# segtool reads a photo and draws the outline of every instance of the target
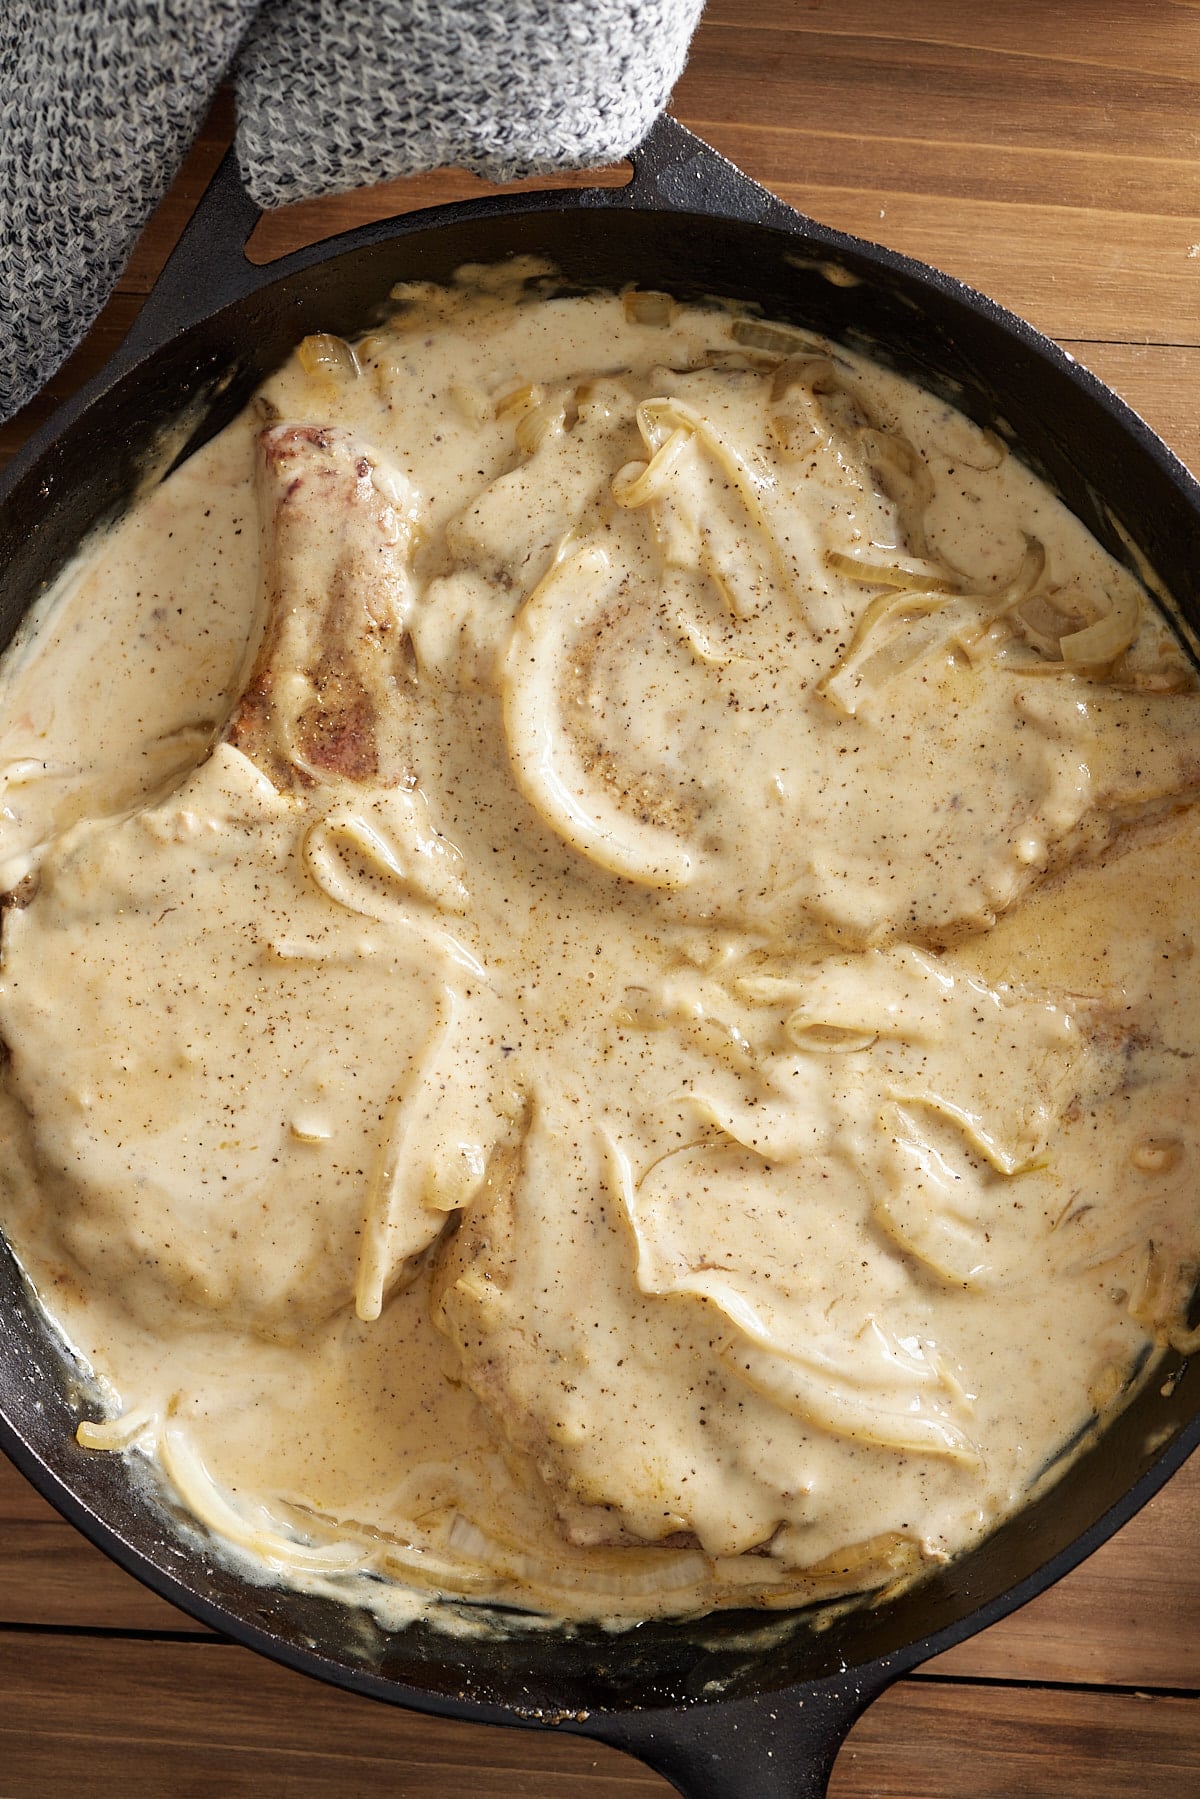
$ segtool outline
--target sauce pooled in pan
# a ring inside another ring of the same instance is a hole
[[[891,1587],[968,1546],[1022,1502],[1048,1462],[1120,1398],[1165,1343],[1184,1344],[1200,1245],[1190,1063],[1200,1047],[1200,972],[1188,899],[1197,874],[1200,701],[1185,657],[1136,584],[996,438],[880,367],[795,329],[645,293],[558,298],[525,267],[399,290],[393,321],[357,346],[311,337],[242,416],[87,549],[8,655],[0,682],[0,814],[3,1226],[53,1319],[97,1377],[105,1418],[80,1426],[85,1445],[151,1457],[185,1504],[261,1576],[319,1585],[399,1620],[446,1596],[619,1621],[740,1604],[779,1606]]]

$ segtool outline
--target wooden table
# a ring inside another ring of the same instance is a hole
[[[685,122],[790,202],[820,219],[934,261],[1023,313],[1118,389],[1195,469],[1200,462],[1200,0],[768,0],[711,0],[672,107]],[[570,1739],[421,1719],[320,1687],[205,1633],[109,1565],[3,1463],[0,1467],[0,1799],[118,1794],[329,1799],[370,1792],[413,1799],[613,1799],[668,1794],[666,1783],[619,1755]],[[863,1716],[844,1747],[830,1789],[836,1799],[990,1799],[1012,1795],[1106,1799],[1196,1799],[1200,1786],[1200,1467],[1190,1468],[1087,1565],[1031,1606],[904,1681]],[[104,360],[132,319],[230,135],[232,106],[222,98],[176,186],[147,230],[96,330],[44,395],[0,433],[0,452],[10,453],[52,406]],[[258,228],[253,251],[260,260],[363,220],[481,190],[472,178],[449,173],[272,215]]]

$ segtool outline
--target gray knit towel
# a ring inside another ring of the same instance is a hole
[[[448,165],[461,165],[493,181],[619,160],[643,138],[679,76],[703,0],[0,0],[0,421],[10,416],[44,383],[88,330],[113,287],[136,237],[183,160],[221,80],[232,71],[238,94],[237,150],[243,177],[256,204],[266,208]]]

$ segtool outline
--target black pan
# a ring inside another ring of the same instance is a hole
[[[757,300],[766,312],[862,346],[1008,436],[1114,555],[1129,562],[1133,542],[1194,626],[1200,624],[1200,490],[1181,464],[1112,393],[1026,324],[943,274],[800,217],[666,117],[636,154],[630,187],[479,200],[364,228],[259,269],[242,254],[257,215],[240,186],[232,157],[221,168],[127,341],[106,368],[33,438],[0,480],[0,643],[91,528],[126,505],[156,444],[183,455],[225,423],[305,333],[362,333],[395,281],[448,278],[460,264],[531,252],[551,257],[571,284],[617,286],[633,281],[689,298],[718,294]],[[822,1794],[838,1746],[859,1712],[894,1678],[1011,1611],[1080,1562],[1154,1494],[1200,1439],[1200,1367],[1169,1356],[1102,1436],[1063,1463],[1063,1476],[978,1548],[900,1597],[834,1617],[740,1613],[683,1623],[655,1623],[615,1637],[590,1629],[460,1641],[422,1623],[394,1635],[338,1604],[252,1584],[231,1571],[152,1483],[114,1457],[81,1452],[73,1433],[87,1394],[0,1243],[0,1446],[59,1510],[127,1569],[206,1624],[286,1664],[366,1695],[452,1717],[552,1728],[594,1737],[638,1755],[694,1799],[791,1799]]]

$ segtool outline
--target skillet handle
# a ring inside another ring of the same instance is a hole
[[[120,374],[207,314],[250,294],[274,277],[276,270],[251,264],[244,249],[261,215],[242,183],[235,150],[231,147],[226,153],[109,367]]]
[[[279,276],[278,266],[252,264],[244,249],[262,214],[243,186],[235,150],[229,148],[110,366],[109,374],[122,373],[204,316],[251,294]],[[634,175],[627,187],[577,190],[569,204],[728,215],[750,222],[764,222],[790,209],[666,113],[659,116],[641,144],[630,155]],[[485,211],[492,202],[485,200],[470,204]]]
[[[634,176],[626,187],[585,190],[577,197],[586,202],[672,212],[698,212],[735,217],[748,223],[767,222],[785,217],[794,224],[797,215],[774,195],[667,113],[661,113],[640,145],[629,154]]]
[[[739,1701],[724,1701],[687,1710],[610,1714],[590,1719],[582,1731],[627,1752],[668,1778],[687,1799],[825,1799],[829,1778],[841,1744],[859,1715],[890,1682],[890,1673],[877,1667],[811,1683],[801,1689]]]

